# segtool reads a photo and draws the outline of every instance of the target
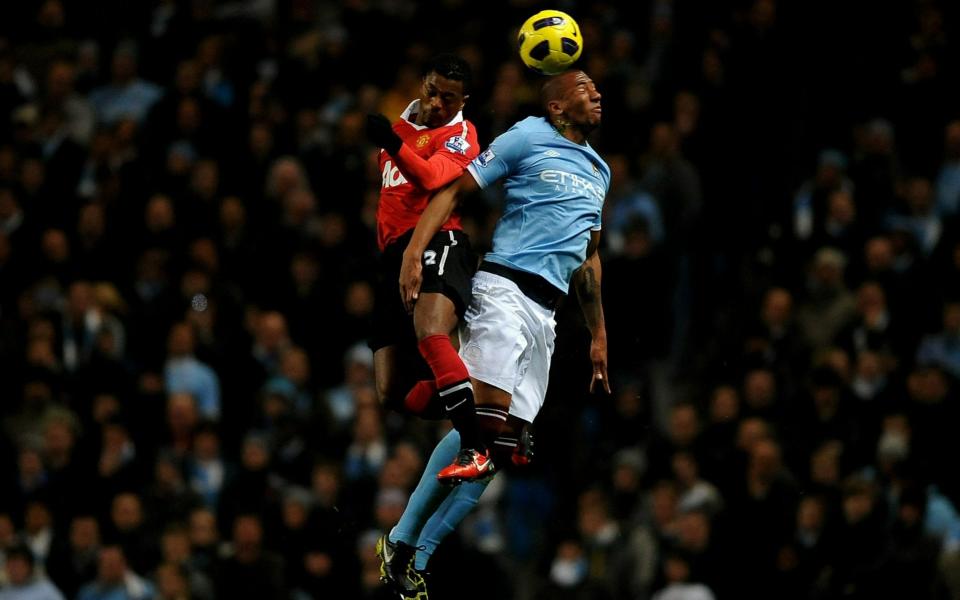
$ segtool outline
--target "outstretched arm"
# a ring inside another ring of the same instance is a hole
[[[465,171],[460,177],[433,197],[420,218],[403,256],[399,282],[401,295],[405,308],[411,312],[418,297],[422,278],[422,269],[421,258],[428,244],[456,209],[463,195],[479,188],[471,173]]]
[[[577,293],[591,337],[590,357],[593,365],[593,374],[590,386],[591,393],[598,382],[607,393],[611,392],[607,370],[607,341],[601,295],[601,283],[602,269],[598,250],[600,231],[593,231],[591,235],[587,259],[574,275],[573,283]]]
[[[367,118],[366,130],[368,138],[374,143],[385,150],[395,161],[401,172],[415,185],[428,191],[435,191],[447,185],[459,176],[470,159],[463,145],[469,146],[466,140],[460,139],[460,147],[464,149],[458,153],[441,150],[426,158],[421,157],[396,134],[389,119],[380,114],[369,114]],[[472,129],[468,133],[465,125],[464,134],[475,144],[475,135]]]
[[[437,152],[428,159],[422,158],[411,148],[404,143],[397,152],[392,155],[395,159],[400,170],[411,182],[428,191],[435,191],[455,180],[459,174],[463,172],[463,165],[445,152]]]

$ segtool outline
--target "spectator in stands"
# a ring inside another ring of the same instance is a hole
[[[216,421],[220,417],[221,411],[220,384],[216,373],[207,365],[194,356],[195,338],[192,327],[186,321],[174,325],[169,334],[168,349],[168,357],[164,367],[165,386],[168,393],[188,393],[195,399],[200,418]]]
[[[852,319],[855,307],[854,298],[848,289],[844,280],[844,275],[847,259],[841,252],[832,248],[822,248],[814,255],[807,279],[807,296],[798,308],[797,322],[807,344],[813,349],[823,349],[831,344],[843,326]]]
[[[956,120],[947,124],[944,134],[944,159],[935,183],[936,191],[936,211],[943,219],[950,219],[960,215],[960,121]]]
[[[148,600],[154,596],[155,591],[151,583],[129,568],[126,559],[123,549],[118,545],[107,545],[99,550],[97,577],[82,587],[77,596],[77,600]]]
[[[942,330],[938,333],[926,336],[921,342],[917,351],[917,362],[921,364],[938,366],[948,372],[955,378],[960,380],[960,301],[952,301],[945,304],[943,308],[943,321]]]
[[[161,90],[156,84],[139,78],[137,71],[137,51],[134,44],[126,42],[117,46],[113,55],[111,67],[111,82],[92,91],[90,98],[100,125],[114,125],[121,119],[130,118],[138,122],[145,118],[150,108],[161,97]]]
[[[279,600],[284,597],[285,583],[283,558],[263,548],[263,526],[259,516],[247,514],[238,516],[234,522],[230,554],[220,559],[215,568],[215,585],[216,597],[222,598],[249,596],[271,600]]]
[[[5,553],[5,568],[8,585],[0,590],[0,600],[64,600],[64,597],[58,588],[46,578],[36,573],[33,554],[27,546],[20,544],[7,549]]]
[[[78,591],[83,584],[93,579],[96,575],[100,544],[100,527],[96,517],[89,514],[80,514],[70,521],[68,541],[54,548],[47,562],[47,574],[56,583],[67,598],[75,598]]]

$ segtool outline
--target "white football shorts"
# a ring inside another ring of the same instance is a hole
[[[472,297],[464,318],[465,324],[460,333],[460,354],[471,377],[513,394],[509,413],[528,422],[533,422],[543,404],[548,383],[551,359],[555,344],[555,325],[554,312],[524,295],[513,281],[499,275],[479,270],[472,279]]]

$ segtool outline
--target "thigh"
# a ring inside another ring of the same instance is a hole
[[[379,400],[385,407],[396,410],[401,410],[405,396],[416,382],[422,380],[432,380],[433,376],[428,367],[413,344],[400,344],[381,347],[374,352],[374,373],[376,389]]]
[[[472,250],[468,236],[461,231],[441,231],[432,238],[421,258],[422,272],[421,294],[433,293],[440,294],[452,302],[457,318],[463,316],[469,304],[472,292],[472,280],[477,264],[476,256]]]
[[[398,257],[400,248],[394,244],[386,249],[382,257],[375,294],[375,301],[369,338],[369,345],[374,352],[374,371],[377,393],[381,402],[391,408],[396,408],[402,405],[403,398],[415,382],[422,379],[433,379],[431,372],[419,352],[412,317],[405,311],[400,297],[398,284],[400,263]]]
[[[398,283],[402,256],[402,242],[398,241],[387,247],[381,256],[376,284],[369,345],[375,353],[382,347],[406,344],[415,339],[412,318],[406,311],[401,300]]]
[[[541,409],[545,399],[549,378],[551,361],[555,345],[555,324],[552,314],[533,306],[527,314],[531,318],[527,324],[533,341],[525,356],[525,367],[514,391],[510,409],[510,415],[532,423]]]
[[[465,316],[465,325],[461,331],[461,344],[460,355],[472,378],[495,387],[509,394],[513,394],[528,345],[521,317],[516,310],[508,288],[501,286],[481,272],[475,276],[471,302]]]
[[[454,304],[447,296],[437,293],[421,293],[414,306],[413,321],[417,339],[421,340],[428,336],[439,334],[448,335],[455,330],[459,319]]]

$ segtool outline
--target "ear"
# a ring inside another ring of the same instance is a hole
[[[558,116],[563,114],[563,106],[560,100],[550,100],[547,104],[548,113],[552,116]]]

